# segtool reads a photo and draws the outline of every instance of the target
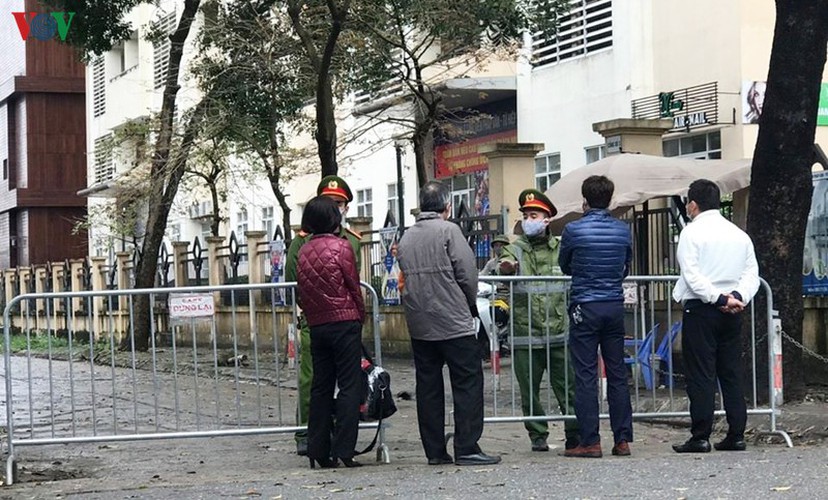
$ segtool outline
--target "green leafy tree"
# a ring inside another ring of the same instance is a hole
[[[204,98],[190,112],[182,113],[186,118],[180,140],[175,140],[174,117],[184,50],[193,22],[201,4],[201,0],[183,0],[183,8],[176,27],[169,35],[170,47],[166,80],[163,90],[161,109],[157,118],[158,127],[155,132],[146,189],[146,222],[135,271],[135,280],[137,288],[152,288],[155,284],[157,262],[166,227],[168,215],[185,170],[186,161],[195,138],[199,133],[209,100]],[[66,41],[75,46],[83,56],[99,55],[111,49],[116,42],[128,39],[133,28],[125,20],[125,16],[138,5],[151,2],[131,0],[46,0],[42,2],[56,10],[70,10],[77,13]],[[148,296],[139,294],[134,301],[135,313],[134,339],[132,334],[123,339],[122,348],[129,348],[134,340],[135,349],[144,350],[148,349],[151,316]]]
[[[199,202],[205,186],[209,192],[213,212],[209,215],[210,225],[210,235],[219,237],[221,224],[226,218],[222,216],[222,208],[227,198],[227,180],[231,167],[228,158],[230,151],[227,142],[217,135],[200,140],[191,155],[182,182],[185,187],[185,191],[193,195],[190,202],[194,204]]]
[[[759,130],[753,158],[747,228],[753,239],[761,274],[772,287],[775,308],[779,310],[783,329],[795,341],[802,342],[803,307],[801,275],[806,226],[812,195],[811,168],[814,162],[814,141],[819,97],[828,40],[828,1],[776,0],[776,18],[764,106],[759,122]],[[790,399],[800,394],[805,382],[802,351],[791,343],[785,342],[784,370],[786,397]]]
[[[445,107],[446,93],[442,84],[448,78],[461,78],[484,69],[486,64],[494,60],[514,60],[524,33],[543,32],[546,37],[553,33],[561,16],[570,10],[569,0],[484,0],[473,2],[459,2],[451,0],[391,0],[380,2],[354,3],[351,22],[358,41],[352,43],[359,55],[360,64],[353,75],[355,87],[374,91],[375,95],[391,94],[384,99],[375,100],[365,111],[366,115],[376,121],[396,123],[405,131],[413,146],[418,180],[421,186],[430,178],[433,150],[431,140],[442,118],[453,111]],[[404,107],[408,112],[399,112]]]
[[[222,2],[212,1],[204,6],[215,12],[216,22],[206,27],[199,41],[200,51],[203,55],[193,69],[203,87],[215,89],[212,99],[214,116],[210,120],[224,125],[216,133],[231,145],[230,151],[252,168],[253,173],[265,174],[282,211],[285,234],[289,237],[290,217],[291,209],[283,187],[298,172],[295,159],[301,153],[285,146],[287,136],[304,129],[308,124],[301,113],[309,97],[313,95],[314,84],[306,71],[307,67],[296,39],[290,35],[290,21],[277,11],[258,12],[248,1]]]

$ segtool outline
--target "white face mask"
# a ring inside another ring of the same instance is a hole
[[[522,226],[524,234],[528,237],[540,236],[545,231],[546,225],[546,221],[541,219],[524,219],[522,222]]]

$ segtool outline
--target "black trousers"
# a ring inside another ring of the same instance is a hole
[[[362,324],[356,321],[330,323],[310,327],[311,349],[313,364],[313,376],[310,395],[310,403],[308,419],[308,456],[312,458],[350,458],[354,456],[358,432],[359,418],[359,408],[362,396],[361,361],[361,334]],[[334,391],[336,386],[340,387],[338,395],[334,401]]]
[[[624,360],[624,310],[622,301],[590,302],[570,305],[570,353],[575,375],[576,390],[575,397],[575,410],[580,430],[580,443],[584,446],[590,446],[600,442],[599,425],[599,411],[597,379],[598,375],[598,347],[600,346],[607,377],[607,396],[611,428],[613,433],[614,443],[633,441],[632,413],[627,377],[627,370]]]
[[[717,377],[721,388],[724,406],[729,427],[728,438],[743,439],[747,417],[742,385],[741,366],[741,318],[739,314],[730,314],[721,312],[713,305],[691,300],[686,303],[683,310],[682,346],[692,425],[691,432],[694,439],[708,440],[712,431]]]
[[[483,430],[483,375],[479,352],[479,346],[474,334],[454,339],[441,341],[425,341],[412,339],[412,348],[416,372],[416,392],[419,432],[426,456],[430,459],[443,457],[447,452],[445,442],[445,392],[443,378],[443,366],[448,365],[454,405],[455,432],[454,439],[454,451],[456,456],[478,453],[482,450],[477,446]]]

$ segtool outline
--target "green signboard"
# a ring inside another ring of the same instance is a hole
[[[822,83],[820,91],[818,108],[817,123],[818,126],[828,126],[828,83]]]

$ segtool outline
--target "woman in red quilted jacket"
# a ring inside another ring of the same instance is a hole
[[[353,460],[357,438],[361,392],[361,333],[365,312],[353,250],[348,240],[339,236],[341,217],[336,201],[327,196],[318,196],[308,202],[302,217],[302,229],[313,236],[300,250],[298,262],[298,275],[299,299],[310,328],[313,373],[308,420],[308,455],[312,469],[317,462],[322,468],[337,467],[340,461],[348,467],[360,466]],[[333,396],[336,385],[340,388],[336,401]]]

